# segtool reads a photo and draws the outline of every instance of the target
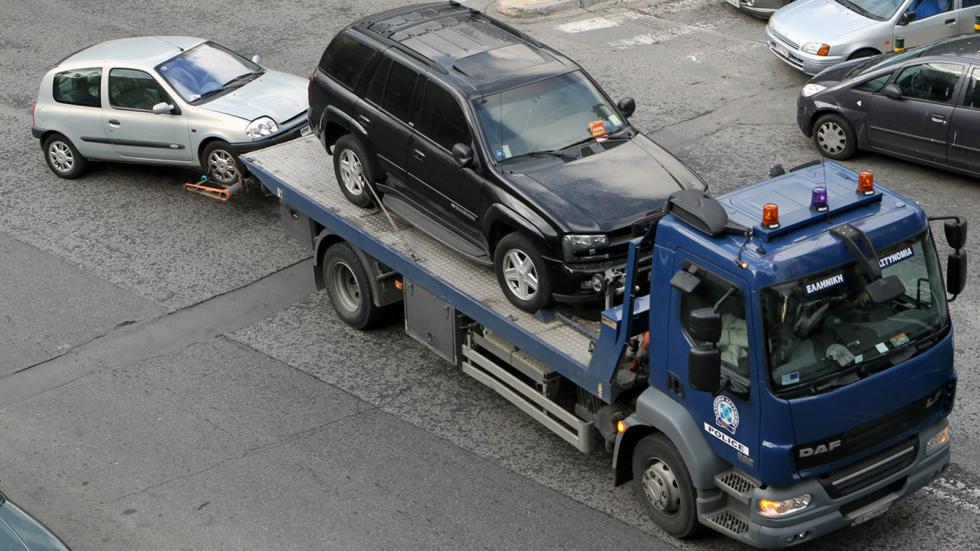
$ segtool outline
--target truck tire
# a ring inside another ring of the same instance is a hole
[[[537,241],[519,232],[513,232],[503,237],[498,243],[494,252],[494,262],[496,275],[501,289],[510,302],[523,311],[533,313],[551,304],[552,297],[548,272]]]
[[[813,126],[813,139],[816,146],[822,155],[833,160],[845,160],[853,156],[857,149],[857,141],[856,136],[849,122],[838,114],[827,114],[820,117]]]
[[[389,307],[375,307],[371,284],[366,271],[356,253],[346,243],[338,243],[329,247],[325,252],[321,266],[323,282],[336,312],[343,321],[356,329],[366,329],[376,326],[388,317]]]
[[[377,174],[372,159],[363,144],[354,135],[346,134],[338,139],[334,145],[333,158],[336,178],[342,192],[349,201],[355,205],[364,208],[371,207],[374,203],[372,192]]]
[[[87,169],[88,163],[69,139],[62,134],[54,133],[45,139],[42,146],[46,162],[50,170],[57,176],[67,179],[74,179],[80,177]]]
[[[697,519],[696,494],[688,470],[675,446],[662,433],[655,433],[645,437],[638,442],[633,451],[633,483],[635,492],[644,503],[649,516],[659,527],[672,536],[683,539],[695,535],[703,528]]]

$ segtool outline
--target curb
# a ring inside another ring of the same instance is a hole
[[[585,8],[605,0],[500,0],[496,5],[496,10],[500,13],[507,16],[521,18],[527,18],[548,15],[560,11],[573,8]]]

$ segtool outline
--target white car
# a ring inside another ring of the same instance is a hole
[[[58,177],[77,178],[85,172],[89,161],[110,161],[202,167],[212,180],[227,186],[239,181],[243,171],[237,160],[239,154],[299,136],[307,131],[308,79],[263,68],[257,55],[250,60],[214,42],[192,37],[141,37],[108,41],[73,53],[43,77],[34,110],[33,136],[40,140],[47,164]]]

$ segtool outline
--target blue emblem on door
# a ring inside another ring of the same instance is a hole
[[[739,414],[736,406],[732,400],[726,396],[719,395],[714,399],[713,408],[716,424],[724,428],[734,435],[739,423]]]

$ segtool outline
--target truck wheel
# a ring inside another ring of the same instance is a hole
[[[72,142],[62,134],[55,133],[47,137],[42,145],[46,162],[50,170],[59,177],[67,179],[74,179],[80,177],[87,169],[88,162],[79,152]]]
[[[515,232],[504,236],[497,245],[494,253],[495,269],[500,287],[510,302],[522,310],[533,313],[551,304],[552,298],[547,270],[539,246],[535,240],[521,233]]]
[[[374,201],[368,186],[373,186],[376,175],[370,157],[362,143],[351,134],[346,134],[337,140],[334,146],[333,158],[336,177],[341,190],[347,199],[355,205],[364,208],[372,206]]]
[[[834,160],[844,160],[853,156],[857,148],[856,137],[850,124],[841,116],[834,114],[828,114],[819,118],[814,127],[813,138],[815,144],[822,155]]]
[[[325,253],[321,265],[323,280],[332,304],[339,317],[348,324],[358,329],[365,329],[375,326],[385,318],[386,309],[375,306],[370,281],[359,257],[347,244],[339,243],[329,247]]]
[[[208,176],[209,180],[225,186],[231,186],[240,180],[242,169],[238,160],[238,154],[228,143],[220,140],[216,140],[211,142],[206,146],[201,155],[201,163]]]
[[[694,535],[703,529],[697,519],[696,496],[687,468],[675,447],[663,434],[655,433],[645,437],[637,443],[633,453],[633,480],[635,492],[644,503],[648,513],[654,522],[667,533],[678,538],[686,538]]]

